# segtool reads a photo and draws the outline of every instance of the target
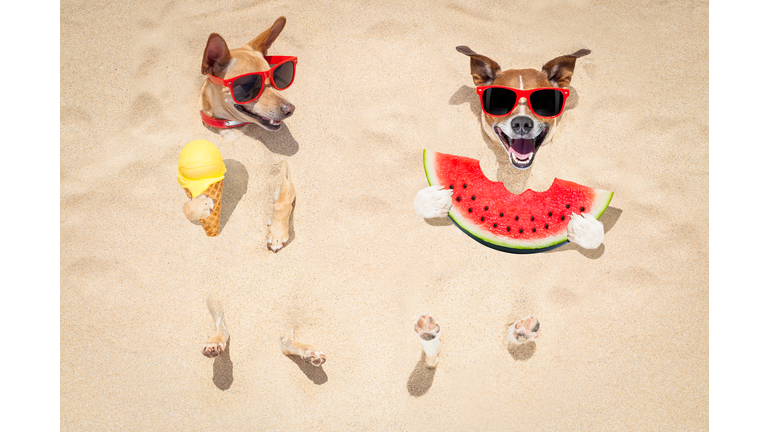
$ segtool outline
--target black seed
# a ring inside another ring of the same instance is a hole
[[[496,228],[498,224],[496,222],[495,224],[494,222],[493,227]]]
[[[519,220],[519,216],[515,216],[515,220],[518,221]]]
[[[548,229],[549,225],[548,227],[548,224],[545,224],[545,229]]]
[[[570,208],[570,204],[566,204],[566,209]]]
[[[472,212],[472,208],[469,208],[468,211],[470,214]]]
[[[506,229],[509,233],[511,229],[508,225]]]
[[[466,188],[467,186],[467,184],[463,184],[463,188]]]
[[[485,220],[485,219],[484,215],[482,218],[481,216],[481,222]]]
[[[519,234],[520,232],[522,235],[523,231],[523,228],[520,228],[519,230]]]
[[[534,221],[534,216],[531,216],[531,221]]]
[[[534,233],[536,232],[536,228],[534,227],[532,230],[533,234]]]
[[[477,199],[476,198],[474,195],[470,198],[473,200]]]
[[[504,214],[502,211],[500,214],[500,217],[503,217],[504,215]]]
[[[486,211],[490,208],[487,206],[485,206],[484,209]]]
[[[548,216],[551,217],[552,216],[552,212],[550,212],[552,211],[548,212]]]
[[[566,219],[565,218],[564,215],[561,215],[560,218],[562,220]]]
[[[459,201],[461,201],[461,197],[460,196],[456,198],[457,203]]]
[[[583,207],[580,207],[580,211],[584,212],[585,211],[585,207],[581,206]]]
[[[450,185],[450,189],[453,189],[454,187],[454,185]]]

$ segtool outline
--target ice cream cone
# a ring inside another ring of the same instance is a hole
[[[209,186],[203,193],[206,196],[214,200],[214,206],[208,217],[199,220],[208,236],[217,236],[219,232],[221,212],[221,204],[223,192],[223,181],[220,181]],[[192,195],[189,190],[184,189],[188,197],[192,199]]]
[[[211,142],[204,140],[197,140],[189,143],[183,148],[179,158],[179,169],[177,173],[177,179],[184,190],[188,198],[192,198],[202,194],[214,200],[214,206],[208,217],[199,220],[208,236],[217,236],[219,232],[222,201],[222,183],[226,169],[220,151]]]

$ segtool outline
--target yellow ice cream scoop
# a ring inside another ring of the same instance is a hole
[[[222,156],[218,148],[210,142],[206,140],[195,140],[188,143],[182,150],[179,157],[177,178],[181,186],[189,191],[194,198],[207,189],[209,186],[222,180],[226,171]]]

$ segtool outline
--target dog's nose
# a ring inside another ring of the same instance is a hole
[[[287,117],[291,116],[295,110],[295,106],[289,103],[285,104],[281,108],[282,113]]]
[[[511,125],[512,129],[515,133],[520,135],[524,135],[531,131],[533,127],[533,120],[526,116],[517,116],[511,120]]]

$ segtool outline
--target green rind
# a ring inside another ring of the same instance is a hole
[[[459,213],[454,211],[452,206],[448,216],[456,226],[473,239],[486,246],[504,252],[520,254],[526,254],[542,252],[554,249],[568,242],[567,237],[567,233],[555,236],[551,236],[544,239],[540,242],[531,242],[527,244],[522,244],[518,241],[512,245],[498,242],[484,236],[482,234],[473,232],[470,227],[475,225],[466,220],[466,226],[456,218],[461,219]],[[595,189],[599,195],[595,200],[592,208],[589,213],[597,219],[604,213],[612,199],[614,193],[609,191]],[[427,158],[429,150],[423,149],[423,164],[428,183],[431,187],[435,182],[430,176],[430,171],[435,171],[430,162],[434,158]],[[483,234],[487,233],[483,230]]]

